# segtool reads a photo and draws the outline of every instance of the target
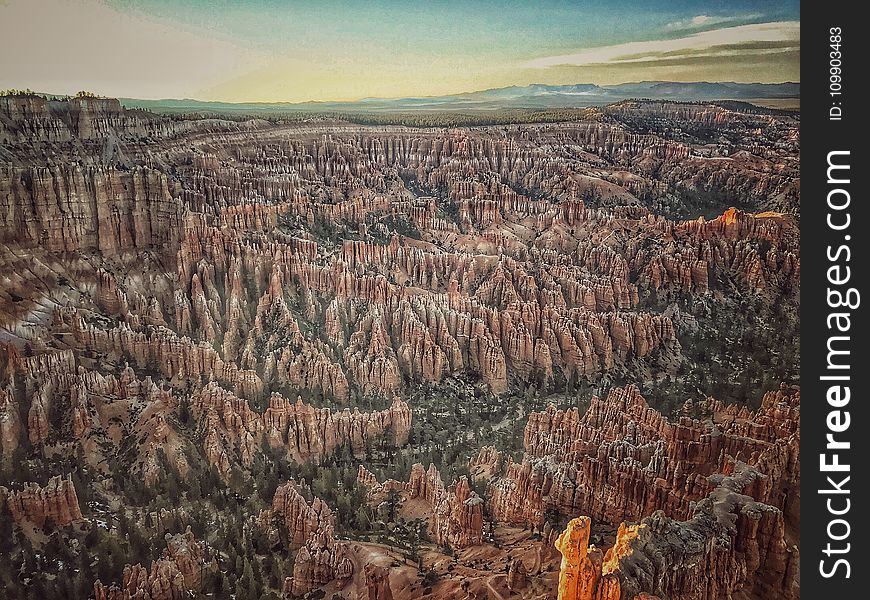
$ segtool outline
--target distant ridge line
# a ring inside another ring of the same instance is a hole
[[[384,111],[435,111],[578,108],[605,105],[623,100],[636,99],[684,101],[751,100],[787,100],[800,98],[800,82],[772,83],[697,82],[643,81],[613,85],[602,85],[583,83],[563,85],[532,84],[525,86],[512,86],[439,96],[427,96],[400,98],[367,98],[351,101],[267,102],[231,102],[188,99],[153,99],[119,98],[127,108],[142,108],[159,111],[233,111],[256,112],[296,111],[315,112]]]

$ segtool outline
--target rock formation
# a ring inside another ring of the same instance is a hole
[[[35,483],[28,483],[19,491],[11,491],[0,485],[0,496],[13,521],[19,525],[30,524],[38,528],[53,527],[62,527],[84,521],[74,486],[71,479],[54,476],[42,487]]]
[[[676,521],[657,511],[635,526],[621,525],[614,545],[602,559],[601,552],[593,547],[585,550],[589,537],[589,517],[573,519],[557,541],[557,547],[563,555],[559,587],[559,599],[588,598],[592,599],[647,598],[651,596],[681,600],[730,597],[738,590],[750,590],[762,597],[799,598],[797,581],[798,551],[785,543],[783,515],[777,508],[758,502],[743,492],[753,487],[760,474],[757,470],[739,462],[731,475],[713,475],[710,480],[716,486],[707,498],[697,504],[693,517],[687,521]]]
[[[46,250],[59,252],[92,249],[108,254],[136,248],[148,248],[170,243],[180,229],[181,206],[172,200],[166,174],[146,168],[121,171],[91,167],[83,168],[77,165],[24,168],[11,167],[0,172],[0,195],[3,219],[0,223],[0,241],[27,246],[40,246]]]
[[[525,588],[528,584],[528,574],[525,566],[521,559],[515,559],[510,562],[510,566],[507,579],[508,589],[515,592],[518,592]]]
[[[334,518],[331,510],[323,501],[315,497],[309,504],[298,491],[295,483],[291,481],[278,488],[273,499],[272,508],[258,517],[259,526],[268,528],[276,523],[286,534],[286,541],[291,550],[296,551],[292,578],[288,585],[288,591],[295,595],[302,595],[332,581],[345,581],[353,575],[353,565],[347,544],[334,538]]]
[[[589,517],[581,516],[570,521],[565,531],[559,535],[555,545],[562,555],[560,570],[558,593],[558,600],[617,600],[621,599],[619,583],[614,577],[602,574],[602,552],[593,546],[589,548],[589,542],[591,523]]]
[[[467,479],[463,475],[434,505],[434,515],[435,541],[457,549],[482,543],[483,515],[483,499],[471,490]]]
[[[259,519],[262,524],[270,525],[270,521],[277,523],[286,533],[288,546],[295,550],[303,546],[320,533],[332,527],[333,515],[328,506],[321,500],[315,497],[310,504],[305,499],[298,491],[296,482],[290,481],[277,489],[273,498],[271,509],[262,513]]]
[[[365,569],[366,585],[368,596],[368,600],[393,600],[393,596],[389,581],[389,569],[384,567],[372,564],[368,564]]]
[[[10,455],[18,446],[22,428],[21,419],[17,404],[11,394],[5,390],[0,389],[0,449],[4,456]]]
[[[551,406],[544,412],[531,414],[524,435],[525,457],[521,463],[506,460],[501,477],[493,478],[490,489],[490,511],[497,520],[541,526],[548,507],[567,515],[582,511],[599,520],[611,523],[639,520],[658,509],[677,519],[689,519],[697,503],[714,489],[707,476],[728,471],[735,460],[746,461],[765,474],[752,497],[789,511],[798,494],[799,434],[797,430],[800,396],[799,391],[787,388],[766,394],[758,411],[751,413],[744,408],[740,413],[712,400],[709,404],[710,419],[696,420],[684,417],[672,424],[646,404],[636,387],[613,389],[605,400],[594,397],[582,418],[576,409],[561,412]]]
[[[140,564],[125,566],[122,583],[107,586],[98,580],[94,585],[95,600],[176,600],[201,591],[202,578],[205,574],[217,572],[218,566],[215,558],[207,555],[203,547],[188,529],[185,533],[174,535],[166,534],[167,545],[162,557],[156,560],[147,568]]]
[[[630,132],[637,122],[661,111],[669,119],[708,119],[707,113],[679,112],[662,105],[612,109],[617,122],[535,126],[524,138],[512,131],[509,143],[487,130],[460,136],[429,131],[338,129],[325,141],[315,135],[329,130],[298,128],[255,131],[255,141],[229,123],[213,122],[222,152],[201,153],[167,141],[158,151],[164,163],[179,165],[171,174],[163,171],[137,136],[171,137],[204,125],[195,121],[163,122],[154,114],[125,111],[116,101],[84,98],[55,103],[35,97],[6,98],[2,107],[17,138],[50,140],[60,159],[76,140],[116,135],[133,163],[122,168],[31,158],[32,167],[10,166],[0,173],[0,199],[7,204],[0,233],[4,242],[40,252],[97,251],[108,257],[146,250],[173,264],[174,278],[149,285],[131,275],[119,278],[103,267],[88,275],[98,282],[97,306],[123,322],[114,327],[71,324],[78,342],[106,353],[122,353],[141,368],[152,363],[174,381],[215,378],[245,397],[254,398],[272,387],[289,385],[344,402],[356,394],[393,394],[409,382],[435,382],[466,372],[476,373],[496,392],[506,391],[510,375],[532,383],[597,375],[629,362],[679,354],[673,322],[667,316],[636,310],[645,295],[674,291],[704,295],[723,278],[734,278],[758,289],[789,290],[800,275],[796,228],[789,215],[767,211],[755,215],[735,209],[714,221],[669,221],[639,206],[637,195],[658,194],[683,182],[659,181],[646,156],[655,155],[658,167],[693,156],[690,146]],[[755,198],[788,186],[789,170],[769,168],[727,180]],[[311,219],[341,218],[353,223],[364,239],[344,239],[336,249],[307,231]],[[435,198],[416,198],[394,171],[412,173],[421,187],[446,190],[445,205],[456,212],[457,224],[445,220]],[[425,243],[384,229],[381,216],[391,214],[425,233]],[[716,126],[756,125],[755,118],[726,110]],[[547,148],[557,140],[580,153],[575,161],[549,156]],[[601,174],[602,165],[589,152],[616,163],[614,174]],[[548,197],[535,200],[515,189],[540,189]],[[322,319],[331,334],[327,336],[306,326]],[[519,226],[529,233],[518,236],[500,231]],[[764,183],[742,181],[773,172]],[[692,188],[719,187],[713,178]],[[472,174],[458,166],[470,161],[475,165]],[[461,245],[446,241],[462,231]]]
[[[263,414],[256,413],[247,402],[211,382],[193,396],[191,403],[192,414],[199,422],[203,438],[203,449],[209,461],[225,474],[236,456],[246,465],[250,465],[264,434],[271,447],[285,449],[291,460],[302,461],[311,460],[318,461],[347,447],[354,456],[364,456],[367,448],[378,446],[402,447],[407,443],[411,420],[411,410],[405,402],[396,399],[388,409],[373,413],[360,413],[358,409],[333,412],[327,408],[319,409],[304,403],[299,399],[294,403],[277,394],[272,394],[268,407]]]
[[[799,305],[799,119],[786,113],[722,104],[629,101],[585,111],[572,121],[468,128],[365,126],[338,120],[233,120],[125,109],[118,100],[81,96],[65,99],[18,94],[0,96],[0,373],[0,462],[8,482],[11,465],[77,460],[94,501],[88,510],[125,514],[137,528],[162,512],[145,499],[180,486],[179,504],[196,503],[193,482],[214,484],[214,507],[241,495],[285,460],[307,477],[312,464],[366,460],[373,470],[395,468],[395,452],[429,434],[441,396],[468,392],[469,407],[530,394],[566,402],[577,388],[620,380],[689,382],[680,369],[703,363],[684,342],[716,335],[717,321],[741,312],[736,334],[775,328],[768,313],[787,320]],[[797,554],[783,545],[799,523],[799,392],[787,387],[765,395],[757,411],[707,399],[668,421],[631,386],[591,400],[587,411],[548,409],[528,415],[521,460],[488,446],[469,462],[470,477],[445,486],[437,467],[415,464],[407,481],[379,480],[363,466],[357,473],[373,504],[391,489],[428,517],[432,547],[450,546],[458,560],[502,550],[483,536],[484,501],[470,487],[488,482],[488,515],[496,526],[512,525],[525,551],[489,581],[453,581],[477,571],[471,558],[431,586],[436,592],[480,597],[506,588],[528,595],[553,573],[555,516],[585,515],[621,528],[615,546],[605,555],[578,542],[569,562],[598,578],[583,594],[692,598],[693,589],[727,597],[790,586]],[[329,585],[374,598],[408,595],[388,566],[396,556],[366,553],[335,537],[332,511],[320,499],[304,500],[310,481],[280,485],[267,506],[261,495],[240,503],[244,527],[261,526],[276,549],[283,533],[295,563],[282,591],[269,576],[270,592],[301,594]],[[170,540],[163,559],[126,568],[121,582],[94,585],[96,600],[173,600],[203,592],[195,573],[216,566],[203,547],[185,533]],[[73,485],[55,477],[44,487],[11,483],[1,493],[15,523],[56,529],[82,520]],[[46,559],[43,574],[27,574],[59,592],[59,561]],[[520,416],[510,412],[491,432],[498,445]],[[467,432],[449,432],[469,455]],[[752,583],[743,574],[760,567],[768,574]],[[699,542],[679,549],[674,535]],[[800,354],[789,345],[781,362]]]
[[[374,493],[392,490],[403,492],[411,499],[421,498],[432,508],[430,527],[435,542],[458,549],[481,544],[483,539],[483,500],[471,489],[467,478],[463,475],[451,488],[446,488],[436,466],[432,463],[426,471],[421,463],[416,463],[412,467],[408,482],[397,482],[390,479],[380,485],[373,474],[360,465],[357,481]]]

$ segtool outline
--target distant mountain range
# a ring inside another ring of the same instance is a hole
[[[341,112],[366,111],[482,111],[513,109],[551,109],[596,106],[634,98],[687,101],[742,100],[779,100],[798,99],[800,95],[800,83],[779,83],[775,84],[716,82],[676,82],[648,81],[605,86],[590,84],[556,85],[533,84],[526,86],[512,86],[451,95],[395,99],[373,98],[344,102],[266,103],[236,103],[214,102],[185,99],[146,100],[122,98],[122,102],[126,107],[173,112],[202,111],[276,112],[283,111]]]

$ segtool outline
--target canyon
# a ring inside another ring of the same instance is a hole
[[[451,127],[359,124],[340,116],[304,120],[161,114],[125,107],[115,99],[0,95],[0,516],[4,530],[0,584],[15,598],[29,586],[46,598],[79,597],[100,600],[174,600],[185,596],[252,598],[620,600],[799,597],[799,343],[800,240],[799,118],[749,105],[626,100],[563,122]]]

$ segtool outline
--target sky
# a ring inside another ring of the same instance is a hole
[[[595,83],[600,85],[649,80],[763,82],[799,81],[799,2],[770,0],[699,1],[689,0],[573,0],[506,1],[502,0],[361,0],[355,1],[309,0],[0,0],[0,89],[17,88],[65,95],[85,90],[108,96],[149,99],[178,98],[235,102],[295,102],[431,96],[534,83],[555,84]]]

